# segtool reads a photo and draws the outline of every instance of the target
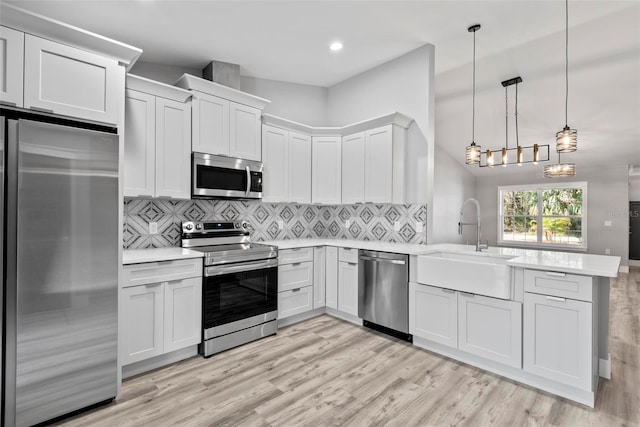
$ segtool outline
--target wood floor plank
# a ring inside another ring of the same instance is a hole
[[[610,348],[612,359],[612,380],[601,380],[595,410],[514,382],[336,318],[324,315],[281,329],[276,336],[253,342],[206,359],[198,356],[124,381],[121,394],[115,403],[58,422],[58,426],[91,427],[184,426],[188,427],[223,426],[289,427],[304,426],[386,425],[402,427],[423,426],[549,426],[640,427],[640,269],[633,268],[629,274],[622,274],[611,283],[611,303]]]

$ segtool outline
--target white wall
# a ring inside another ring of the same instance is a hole
[[[131,73],[167,84],[172,85],[185,73],[191,74],[200,77],[202,69],[188,68],[170,65],[153,63],[141,61],[137,61],[129,72]]]
[[[629,201],[640,201],[640,175],[631,175],[633,176],[629,176]]]
[[[416,120],[409,130],[409,146],[407,172],[410,176],[417,177],[407,183],[409,203],[427,203],[427,240],[431,239],[432,203],[434,132],[434,92],[433,88],[434,64],[434,46],[425,45],[402,56],[330,87],[328,91],[328,125],[339,126],[398,111]]]
[[[327,121],[327,105],[328,89],[324,87],[300,84],[242,76],[241,81],[241,90],[270,100],[271,104],[263,112],[281,117],[311,126],[326,126]]]
[[[476,237],[476,231],[471,227],[465,227],[462,235],[458,235],[458,224],[460,210],[465,200],[471,197],[475,197],[476,178],[440,147],[436,144],[435,151],[435,166],[433,208],[433,221],[434,225],[431,243],[465,243],[474,244]],[[465,221],[469,222],[471,217],[465,217]]]
[[[611,255],[620,256],[622,260],[621,265],[628,265],[629,190],[628,169],[625,165],[613,167],[591,168],[579,168],[575,178],[558,180],[544,179],[540,171],[506,175],[489,175],[476,178],[476,197],[480,203],[482,210],[482,218],[483,236],[489,239],[489,245],[496,245],[498,229],[498,200],[497,187],[503,185],[509,185],[543,183],[556,183],[561,186],[562,182],[579,181],[587,181],[588,185],[587,194],[587,237],[588,253],[604,255],[606,247],[611,250]],[[604,220],[612,221],[612,227],[604,227]]]

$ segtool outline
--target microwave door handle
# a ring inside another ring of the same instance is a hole
[[[250,168],[249,166],[245,166],[246,170],[247,182],[246,192],[246,196],[248,197],[251,187],[251,175]]]

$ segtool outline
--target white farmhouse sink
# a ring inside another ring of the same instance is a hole
[[[463,253],[441,251],[423,255],[417,257],[416,281],[423,284],[504,299],[510,299],[512,295],[511,276],[511,268],[505,264],[513,256],[505,256],[483,253]]]

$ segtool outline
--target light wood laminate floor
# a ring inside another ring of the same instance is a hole
[[[595,409],[591,409],[420,349],[372,331],[326,316],[318,317],[280,330],[277,336],[264,339],[206,359],[197,357],[125,381],[117,402],[70,419],[58,425],[73,426],[227,426],[347,426],[390,425],[403,427],[456,425],[475,426],[497,425],[502,426],[640,426],[640,268],[611,282],[611,329],[612,379],[601,381]]]

